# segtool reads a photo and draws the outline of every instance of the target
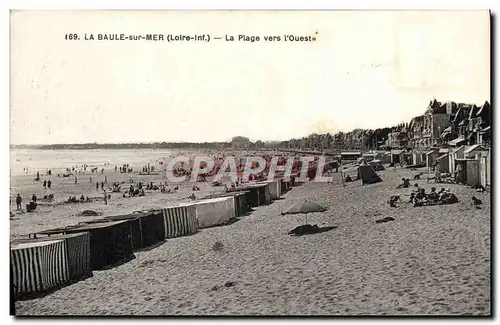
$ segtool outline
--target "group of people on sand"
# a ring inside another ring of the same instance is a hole
[[[410,194],[410,203],[412,203],[414,207],[419,206],[429,205],[444,204],[451,204],[456,203],[459,201],[455,194],[451,193],[450,189],[441,188],[437,193],[436,187],[432,187],[430,193],[426,193],[424,188],[418,187],[418,184],[415,184],[416,190]]]
[[[26,206],[27,212],[31,212],[35,210],[37,206],[37,198],[35,194],[33,194],[30,203],[27,205]],[[16,199],[16,210],[21,210],[22,213],[22,198],[20,194],[17,194]]]
[[[67,203],[84,203],[93,202],[93,198],[94,200],[95,198],[84,197],[83,193],[78,200],[76,196],[70,197],[64,202]],[[104,200],[107,205],[107,201],[111,199],[111,195],[107,193],[104,193]]]
[[[37,203],[38,197],[34,194],[33,194],[29,205],[27,205],[27,212],[31,212],[31,211],[35,210],[38,204]],[[22,204],[23,200],[20,194],[17,194],[16,199],[16,210],[21,210],[22,212]],[[44,195],[42,201],[46,201],[51,202],[54,198],[54,194],[50,194],[50,195]]]
[[[45,188],[43,189],[48,189],[46,188],[50,189],[52,184],[51,180],[45,180],[44,179],[43,184],[42,186]]]
[[[124,164],[124,165],[119,167],[119,172],[122,173],[132,173],[133,171],[133,169],[129,167],[131,166],[128,164]],[[115,167],[115,173],[116,173],[118,168],[117,167],[116,165]]]
[[[145,166],[143,166],[142,171],[143,174],[148,174],[154,172],[154,166],[152,166],[149,164]]]
[[[88,197],[85,198],[83,195],[83,193],[78,200],[75,196],[67,198],[66,204],[67,203],[79,203],[88,202],[92,202],[90,198]]]
[[[100,186],[102,191],[103,190],[104,192],[105,188],[105,182],[103,181],[99,182],[96,182],[96,189],[98,192],[99,188]]]
[[[36,176],[35,181],[39,181],[41,180],[40,176],[40,172],[38,170]],[[51,169],[49,169],[46,171],[46,175],[50,176],[52,173]],[[26,167],[26,169],[22,169],[26,171],[27,174],[28,170]]]

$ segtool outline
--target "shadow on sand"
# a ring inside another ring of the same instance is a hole
[[[109,270],[120,266],[123,265],[136,258],[134,254],[128,254],[130,255],[125,256],[119,260],[113,263],[107,264],[101,267],[96,269],[98,271]]]
[[[166,243],[166,240],[164,240],[150,246],[144,247],[140,249],[136,250],[136,252],[146,252],[161,246]]]
[[[83,281],[94,276],[90,273],[78,277],[78,278],[73,279],[44,291],[40,292],[36,292],[24,293],[18,295],[14,295],[12,292],[11,298],[14,303],[17,301],[23,301],[35,299],[39,299],[47,296],[63,288],[71,285],[80,281]]]

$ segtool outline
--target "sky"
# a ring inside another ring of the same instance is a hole
[[[431,99],[481,104],[490,99],[490,20],[488,11],[398,11],[226,12],[11,11],[10,85],[11,144],[166,142],[195,142],[228,141],[234,136],[245,136],[253,140],[286,140],[311,134],[393,126],[423,113]],[[180,35],[206,34],[211,36],[211,42],[83,41],[84,36],[103,34],[141,34],[150,33]],[[315,42],[266,42],[262,37],[286,35],[316,36]],[[260,42],[225,42],[225,36],[241,35],[260,36]],[[77,33],[82,40],[64,40],[67,33]]]

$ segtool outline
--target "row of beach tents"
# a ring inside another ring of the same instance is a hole
[[[200,229],[229,224],[233,219],[243,216],[254,207],[265,205],[278,198],[292,187],[292,182],[282,178],[263,182],[249,183],[239,187],[231,188],[224,192],[210,195],[201,199],[155,210],[137,212],[130,214],[101,218],[65,227],[29,234],[29,238],[16,240],[11,243],[11,284],[15,299],[22,299],[36,297],[92,276],[94,270],[103,270],[126,262],[135,258],[134,252],[157,245],[168,239],[196,234]]]

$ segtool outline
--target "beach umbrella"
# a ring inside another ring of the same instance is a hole
[[[326,208],[315,202],[304,199],[304,201],[298,202],[291,206],[287,209],[281,212],[282,215],[291,214],[305,214],[306,220],[306,225],[307,223],[307,214],[317,212],[323,212],[327,210]]]

